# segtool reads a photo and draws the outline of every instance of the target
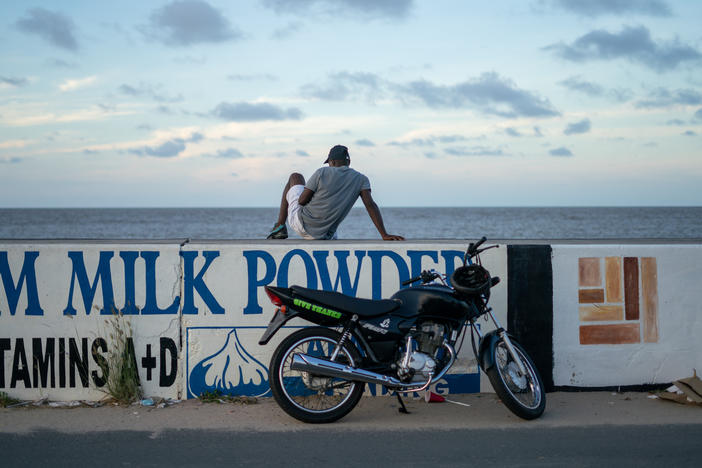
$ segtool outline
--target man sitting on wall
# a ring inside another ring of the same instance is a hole
[[[370,182],[366,176],[349,167],[350,159],[347,147],[337,144],[330,151],[326,162],[330,166],[318,168],[306,184],[304,177],[298,173],[291,174],[283,192],[278,220],[267,239],[284,239],[288,237],[286,222],[304,239],[336,239],[336,230],[349,212],[356,200],[360,196],[370,217],[383,240],[404,240],[403,236],[387,234],[381,214],[371,195]]]

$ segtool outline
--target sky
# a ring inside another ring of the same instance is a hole
[[[382,206],[701,206],[702,194],[702,2],[690,0],[509,0],[486,2],[435,0],[324,0],[30,1],[0,3],[0,207],[276,207],[290,172],[299,172],[308,177],[322,165],[331,146],[348,145],[352,167],[369,176],[374,199]]]

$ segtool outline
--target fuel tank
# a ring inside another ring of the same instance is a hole
[[[398,345],[404,338],[411,328],[419,322],[430,319],[442,322],[454,322],[457,328],[465,318],[470,315],[472,309],[463,301],[454,296],[454,292],[451,288],[439,285],[426,285],[403,289],[394,294],[391,299],[401,301],[401,306],[387,314],[376,317],[360,319],[359,323],[362,336],[369,344],[381,362],[393,359]]]
[[[408,317],[415,316],[415,320],[422,319],[431,319],[461,321],[471,314],[471,310],[468,304],[456,297],[453,289],[442,285],[425,285],[403,289],[394,294],[390,299],[397,299],[401,301],[402,305],[396,312],[397,315]]]

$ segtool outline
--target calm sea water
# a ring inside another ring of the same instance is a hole
[[[702,207],[629,207],[481,208],[434,208],[381,208],[386,227],[390,233],[402,235],[408,239],[473,239],[483,235],[495,239],[591,239],[630,238],[677,239],[702,237]],[[275,208],[106,208],[102,209],[0,209],[0,239],[260,239],[265,237],[277,217]],[[363,207],[353,209],[340,228],[338,237],[349,239],[376,239],[380,237]]]

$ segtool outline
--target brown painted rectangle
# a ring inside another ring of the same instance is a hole
[[[604,289],[580,289],[579,292],[579,303],[604,303]]]
[[[596,305],[592,306],[581,306],[579,309],[579,313],[580,321],[621,321],[624,317],[624,311],[622,306],[616,305]]]
[[[623,323],[625,324],[605,325],[586,325],[580,326],[580,344],[586,345],[607,344],[628,344],[640,342],[640,332],[638,323]]]
[[[621,257],[607,257],[605,260],[605,287],[607,302],[612,303],[619,303],[623,302],[622,289],[622,262]]]
[[[600,258],[579,258],[579,285],[582,287],[597,287],[602,285],[601,281],[600,264]]]
[[[658,342],[658,302],[657,279],[657,265],[656,258],[650,257],[643,257],[641,261],[642,305],[643,319],[643,342],[652,343]]]
[[[634,257],[624,257],[624,285],[625,307],[625,316],[626,320],[639,320],[639,283],[638,258]]]

